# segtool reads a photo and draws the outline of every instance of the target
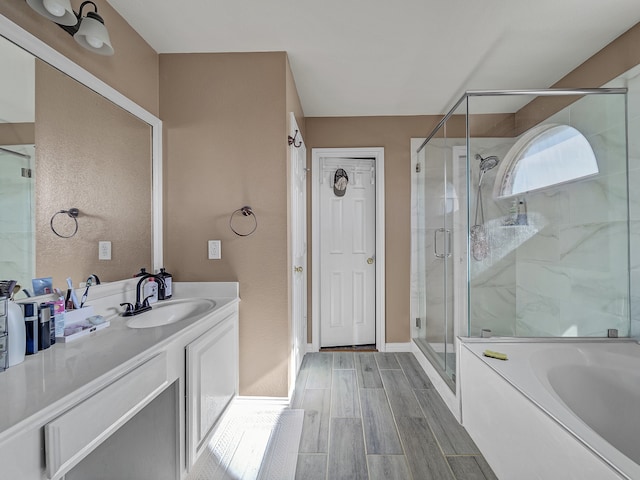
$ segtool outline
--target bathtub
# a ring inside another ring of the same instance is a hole
[[[520,341],[512,339],[464,339],[460,340],[460,394],[462,409],[462,422],[500,479],[631,479],[640,479],[640,344],[630,340]],[[507,353],[509,360],[505,361],[484,357],[481,353],[486,349]]]

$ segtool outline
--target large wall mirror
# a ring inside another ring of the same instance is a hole
[[[66,288],[66,278],[71,277],[76,285],[94,273],[106,282],[132,277],[140,267],[157,270],[162,264],[161,212],[161,124],[159,120],[4,17],[0,16],[0,58],[3,74],[0,78],[0,247],[0,279],[15,279],[26,289],[31,290],[31,279],[37,277],[53,277],[53,287]],[[99,242],[111,242],[111,260],[99,259]],[[80,210],[76,219],[64,212],[72,208]]]

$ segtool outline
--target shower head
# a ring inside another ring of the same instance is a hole
[[[480,173],[478,185],[479,190],[484,176],[484,174],[488,171],[496,167],[499,161],[497,156],[489,156],[484,158],[480,155],[476,153],[475,158],[480,161]]]
[[[474,157],[480,161],[480,171],[483,173],[496,167],[499,161],[497,156],[490,156],[483,158],[478,154]]]

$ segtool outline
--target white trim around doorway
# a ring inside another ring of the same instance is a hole
[[[385,312],[385,201],[384,178],[384,148],[380,147],[370,148],[316,148],[312,149],[312,249],[312,337],[311,350],[317,352],[320,348],[320,307],[319,303],[320,293],[320,279],[319,275],[320,257],[320,248],[315,248],[319,243],[320,234],[319,229],[319,213],[318,209],[320,196],[318,181],[320,174],[320,158],[340,158],[344,157],[355,158],[375,158],[376,206],[376,276],[375,280],[376,290],[375,312],[376,316],[376,349],[381,352],[386,351]]]

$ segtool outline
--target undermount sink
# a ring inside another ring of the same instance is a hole
[[[209,312],[214,308],[216,304],[214,300],[203,298],[194,298],[190,299],[184,299],[164,301],[153,304],[151,310],[130,318],[125,324],[131,328],[147,328],[167,325]]]

